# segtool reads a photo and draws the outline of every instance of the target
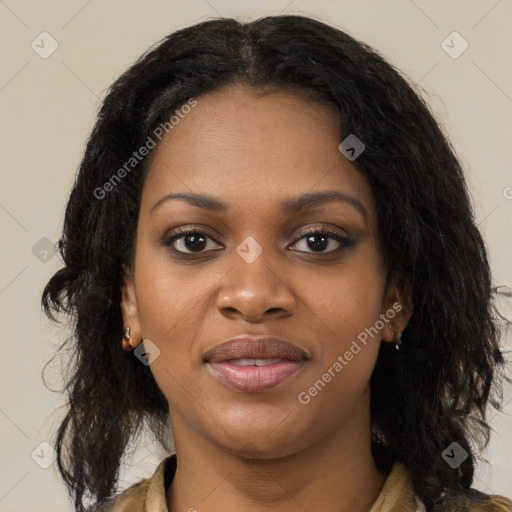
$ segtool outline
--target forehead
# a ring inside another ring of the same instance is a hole
[[[197,98],[197,105],[178,121],[155,149],[144,186],[141,209],[150,207],[164,195],[174,192],[205,193],[222,198],[225,203],[240,207],[247,204],[271,206],[289,197],[322,190],[336,190],[358,198],[372,215],[374,211],[373,199],[370,188],[362,175],[338,149],[341,139],[339,117],[333,106],[307,100],[297,93],[277,90],[264,93],[247,88],[231,86]]]

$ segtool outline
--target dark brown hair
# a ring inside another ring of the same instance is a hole
[[[76,511],[82,511],[87,494],[98,503],[115,493],[122,456],[133,435],[146,425],[166,447],[169,433],[169,407],[149,368],[121,348],[123,327],[120,306],[123,265],[131,265],[140,198],[148,161],[146,157],[100,198],[98,192],[173,112],[190,100],[230,84],[308,91],[330,103],[340,115],[342,135],[355,134],[367,147],[353,165],[365,176],[376,199],[382,254],[389,272],[401,276],[411,287],[414,313],[402,337],[402,351],[388,350],[389,344],[383,342],[371,381],[371,420],[374,455],[385,453],[405,463],[416,492],[430,510],[443,511],[457,496],[470,495],[478,447],[489,439],[486,411],[488,401],[499,409],[498,393],[504,362],[499,346],[499,325],[487,253],[475,222],[461,166],[429,108],[406,79],[375,50],[328,24],[301,16],[274,16],[243,24],[233,19],[213,19],[170,34],[147,52],[110,87],[87,145],[67,207],[59,249],[64,265],[47,283],[41,300],[47,315],[54,319],[59,311],[68,314],[73,322],[73,335],[63,343],[71,349],[74,362],[65,381],[70,403],[56,439],[59,469],[75,499]],[[441,457],[442,452],[455,440],[468,454],[468,458],[454,470]]]

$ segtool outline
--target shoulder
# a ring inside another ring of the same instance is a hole
[[[151,477],[141,480],[117,495],[112,497],[107,500],[97,504],[86,512],[144,512],[148,510],[154,511],[167,510],[165,503],[165,493],[173,478],[176,468],[176,457],[174,453],[161,461]]]
[[[505,512],[512,512],[512,500],[502,496],[496,495],[491,495],[490,498],[491,506],[491,510],[501,511]]]
[[[468,495],[453,500],[453,506],[451,510],[465,512],[512,512],[512,500],[500,495],[489,495],[473,489],[471,489]]]
[[[445,493],[440,503],[431,509],[434,512],[512,512],[512,500],[500,495],[490,495],[476,489],[472,488],[463,492],[463,494],[458,493],[448,494]],[[420,502],[420,506],[416,507],[416,512],[424,512],[428,509]]]
[[[487,494],[474,488],[465,491],[451,494],[449,491],[444,496],[440,504],[431,510],[438,512],[512,512],[512,500],[500,495]],[[408,474],[406,467],[403,463],[396,462],[393,467],[390,473],[383,489],[382,495],[388,502],[393,492],[393,506],[388,510],[416,510],[416,512],[426,512],[427,509],[420,499],[414,493],[411,480]],[[374,510],[380,512],[389,509],[376,507]],[[413,505],[412,497],[415,500]]]
[[[139,481],[119,494],[103,502],[96,504],[89,512],[143,512],[145,500],[151,479],[150,478]]]

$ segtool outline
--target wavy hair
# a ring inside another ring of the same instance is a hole
[[[426,103],[404,76],[372,48],[337,29],[313,18],[291,15],[265,17],[245,24],[230,18],[214,19],[174,32],[149,49],[109,87],[90,136],[66,208],[63,232],[57,246],[64,265],[48,281],[42,296],[43,311],[55,322],[62,313],[73,322],[72,334],[61,344],[72,352],[72,362],[64,380],[69,406],[56,436],[57,466],[80,512],[88,495],[98,504],[116,493],[122,457],[133,436],[146,426],[166,448],[169,440],[169,407],[149,368],[121,348],[123,328],[120,306],[123,266],[132,264],[141,193],[149,156],[143,159],[99,199],[98,191],[175,111],[189,100],[228,85],[298,91],[331,105],[339,114],[342,135],[355,134],[367,147],[352,165],[368,180],[376,202],[382,255],[389,272],[402,278],[411,290],[414,312],[402,336],[403,346],[398,353],[383,342],[371,380],[371,420],[372,444],[376,461],[384,453],[406,465],[416,493],[432,512],[444,510],[458,498],[479,494],[471,489],[478,452],[489,442],[488,403],[499,410],[505,361],[499,344],[503,317],[498,313],[486,249],[476,224],[461,164]],[[469,454],[457,469],[452,469],[440,456],[454,440]]]

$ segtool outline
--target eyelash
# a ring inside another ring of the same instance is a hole
[[[310,254],[315,254],[319,255],[326,254],[335,254],[346,248],[354,246],[354,241],[347,237],[343,236],[336,232],[327,228],[313,228],[299,233],[300,236],[290,245],[294,245],[307,236],[320,235],[325,235],[337,241],[340,245],[339,247],[333,250],[321,252],[309,251],[295,251]],[[172,246],[175,241],[179,239],[184,238],[189,235],[201,235],[210,239],[219,244],[207,231],[195,228],[178,228],[173,235],[164,239],[162,243],[164,246],[169,247],[176,253],[180,255],[200,255],[209,251],[187,252],[181,251],[176,249]]]

